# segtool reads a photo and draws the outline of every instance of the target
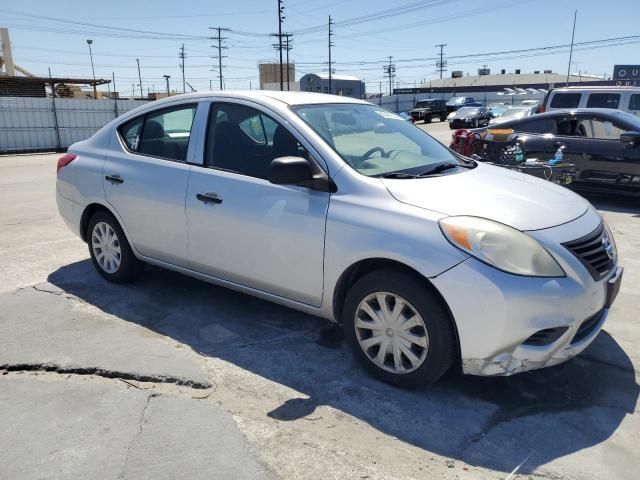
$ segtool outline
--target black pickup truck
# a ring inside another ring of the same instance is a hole
[[[438,118],[442,121],[446,120],[447,114],[447,109],[445,100],[441,99],[426,99],[417,101],[415,108],[408,113],[414,123],[421,119],[426,123],[430,123],[433,118]]]

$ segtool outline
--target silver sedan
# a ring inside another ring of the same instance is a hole
[[[456,362],[467,375],[506,375],[563,362],[584,350],[599,333],[620,285],[622,270],[618,265],[614,240],[602,218],[584,199],[564,188],[534,178],[458,156],[397,115],[367,102],[324,94],[283,92],[223,92],[182,95],[147,104],[114,120],[85,141],[74,144],[58,162],[57,197],[59,212],[70,228],[86,242],[96,271],[110,282],[128,282],[140,274],[145,263],[160,266],[341,323],[357,357],[370,372],[384,381],[407,387],[433,382]]]

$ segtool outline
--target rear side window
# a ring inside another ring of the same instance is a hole
[[[581,97],[581,93],[558,93],[553,96],[550,107],[555,108],[575,108],[579,105]]]
[[[629,106],[629,110],[637,111],[640,110],[640,94],[632,94],[630,98]]]
[[[154,111],[149,113],[144,116],[138,117],[122,125],[119,130],[124,142],[129,150],[138,153],[166,159],[184,162],[186,159],[192,124],[197,105],[189,105]]]
[[[617,109],[619,104],[620,98],[620,94],[614,93],[591,93],[588,98],[587,107],[592,108],[608,108]]]
[[[145,117],[138,117],[126,123],[120,127],[120,133],[128,149],[132,151],[137,152],[138,150],[143,123]]]

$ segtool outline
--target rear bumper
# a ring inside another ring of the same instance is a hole
[[[70,230],[81,238],[80,229],[81,219],[83,211],[83,206],[70,200],[62,195],[58,186],[56,186],[56,203],[60,215]]]

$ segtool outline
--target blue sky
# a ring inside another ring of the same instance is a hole
[[[50,65],[54,76],[92,77],[86,40],[92,38],[96,77],[110,78],[115,71],[117,89],[127,96],[137,81],[136,57],[140,59],[143,89],[164,90],[164,74],[171,75],[171,87],[181,90],[181,76],[177,56],[181,43],[185,44],[187,81],[197,90],[209,89],[209,79],[217,90],[217,72],[211,68],[217,61],[209,57],[216,54],[208,37],[214,34],[208,27],[229,27],[224,73],[226,88],[257,88],[257,61],[277,58],[272,44],[276,40],[265,35],[277,31],[276,0],[241,0],[231,1],[175,0],[93,2],[70,0],[62,2],[24,0],[0,5],[0,26],[9,26],[15,63],[37,74],[46,74]],[[576,43],[640,34],[640,11],[637,0],[622,0],[607,2],[600,0],[431,0],[413,12],[342,27],[339,22],[359,16],[418,3],[414,0],[283,0],[286,8],[284,30],[294,32],[291,60],[297,63],[297,77],[308,72],[327,71],[327,31],[325,27],[308,33],[303,30],[326,24],[330,13],[336,22],[333,53],[336,73],[357,75],[366,80],[368,92],[377,92],[379,83],[383,78],[382,63],[391,54],[396,62],[398,86],[410,86],[424,79],[437,78],[433,58],[437,53],[436,44],[446,43],[445,54],[450,57],[532,48],[569,43],[574,9],[578,9]],[[566,49],[552,55],[510,54],[450,59],[449,69],[474,73],[485,64],[495,72],[519,68],[524,72],[547,69],[566,73],[568,56]],[[640,63],[639,41],[632,43],[575,51],[572,70],[611,75],[615,63]],[[85,23],[175,35],[171,38],[129,38],[156,34],[100,29]],[[34,16],[60,18],[72,24]]]

